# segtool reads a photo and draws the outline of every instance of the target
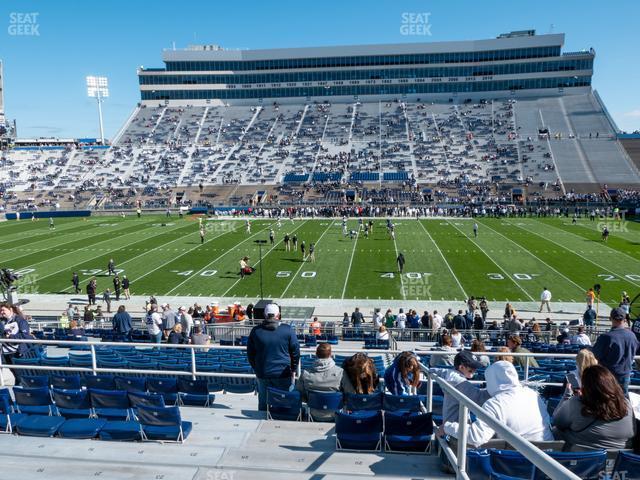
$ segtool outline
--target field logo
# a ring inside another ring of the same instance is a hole
[[[403,274],[402,282],[402,290],[404,298],[430,298],[431,294],[431,281],[430,283],[431,274],[429,273],[410,272]]]
[[[38,282],[39,278],[38,274],[32,273],[28,273],[20,277],[18,281],[18,290],[20,294],[37,294],[39,290],[39,286]]]
[[[11,36],[40,36],[38,18],[40,14],[39,12],[22,13],[20,12],[11,12],[9,15],[9,19],[8,34]]]
[[[623,211],[618,214],[615,214],[613,218],[607,218],[597,223],[597,229],[601,232],[606,226],[611,233],[617,232],[628,233],[628,222],[626,219],[626,215],[624,211]]]
[[[418,13],[412,12],[403,12],[401,16],[400,34],[404,36],[431,36],[431,25],[429,21],[431,14],[430,12],[422,12]]]

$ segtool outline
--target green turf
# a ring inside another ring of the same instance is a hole
[[[396,219],[396,241],[387,234],[384,219],[376,219],[373,234],[367,239],[361,233],[355,240],[342,236],[342,219],[283,220],[281,226],[270,220],[253,220],[251,234],[246,233],[244,220],[206,220],[206,243],[200,244],[197,218],[167,219],[161,216],[144,216],[140,219],[131,216],[57,220],[55,230],[50,230],[47,220],[0,223],[0,266],[17,270],[23,275],[18,287],[24,293],[71,293],[71,272],[78,271],[84,289],[91,276],[97,277],[99,293],[113,284],[105,272],[109,258],[114,258],[117,267],[130,277],[132,294],[149,295],[256,297],[259,293],[261,270],[265,297],[288,298],[461,300],[472,295],[499,301],[537,301],[543,287],[549,287],[555,301],[584,301],[586,289],[596,283],[602,284],[602,300],[611,304],[618,301],[623,290],[633,296],[640,288],[640,224],[629,222],[618,225],[610,224],[611,236],[607,245],[600,240],[600,223],[581,219],[576,226],[567,218],[545,218],[478,219],[479,235],[475,239],[470,219]],[[296,233],[300,241],[316,242],[316,262],[303,261],[300,251],[285,252],[282,240],[285,233]],[[240,257],[248,255],[258,271],[253,275],[241,280],[238,274]],[[263,245],[261,264],[256,239],[267,240],[269,227],[276,231],[276,245]],[[403,252],[407,262],[404,274],[398,274],[395,262],[398,252]],[[358,220],[348,220],[348,230],[358,230]]]

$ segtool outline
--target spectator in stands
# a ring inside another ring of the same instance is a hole
[[[489,356],[485,355],[481,355],[481,353],[486,352],[486,348],[484,342],[480,340],[476,339],[472,343],[470,349],[471,352],[475,353],[475,357],[482,367],[486,368],[490,365],[490,361]]]
[[[495,362],[501,361],[505,361],[513,364],[514,362],[514,357],[511,355],[496,355],[494,358]],[[502,346],[497,349],[497,352],[502,353],[511,353],[510,349],[506,346]]]
[[[555,411],[553,417],[556,437],[565,441],[565,451],[600,449],[621,449],[630,448],[635,434],[635,422],[632,405],[625,397],[621,387],[614,375],[605,367],[598,365],[593,365],[584,369],[581,380],[582,385],[578,395],[572,395],[570,387]]]
[[[176,323],[170,333],[167,340],[167,344],[183,344],[188,343],[188,339],[183,335],[182,326],[180,323]]]
[[[332,355],[331,345],[327,343],[320,343],[316,349],[316,358],[312,367],[308,369],[303,370],[301,375],[296,384],[296,388],[300,391],[303,401],[307,400],[309,391],[335,392],[339,392],[342,383],[343,371],[341,367],[335,365]],[[334,417],[334,412],[312,409],[311,413],[315,421],[332,421]]]
[[[406,326],[407,317],[402,308],[400,308],[399,311],[398,315],[396,316],[395,327],[399,329],[399,330],[403,330],[407,327]]]
[[[77,338],[81,338],[81,337],[85,336],[85,330],[82,328],[78,326],[78,322],[76,320],[72,320],[71,322],[70,320],[69,330],[69,334]]]
[[[457,315],[453,318],[453,328],[459,330],[464,330],[466,326],[466,321],[462,310],[459,310]]]
[[[495,419],[512,430],[518,435],[530,441],[552,441],[553,437],[550,427],[550,422],[545,403],[536,391],[520,384],[517,372],[513,364],[503,361],[497,361],[485,370],[485,376],[488,393],[492,396],[482,406]],[[476,419],[468,429],[468,443],[476,448],[486,443],[494,436],[495,432],[490,426],[480,419]],[[449,422],[439,431],[440,435],[445,434],[458,438],[459,422]]]
[[[109,289],[106,289],[103,293],[102,299],[105,304],[106,304],[107,309],[107,313],[111,313],[111,294]]]
[[[576,356],[576,369],[571,372],[575,377],[580,387],[581,381],[582,374],[586,368],[598,364],[598,362],[594,355],[592,351],[586,348],[582,348]]]
[[[482,297],[479,306],[483,322],[486,322],[487,316],[489,310],[488,303],[485,297]]]
[[[280,308],[275,304],[268,304],[265,308],[264,313],[265,317],[262,323],[254,327],[250,333],[247,346],[247,358],[257,377],[259,411],[266,411],[267,402],[267,388],[272,387],[287,391],[293,382],[300,358],[300,348],[295,331],[290,325],[280,323]]]
[[[372,359],[363,353],[359,352],[348,358],[344,362],[342,366],[344,373],[342,378],[341,389],[344,393],[370,394],[377,390],[379,382],[379,378],[375,364]]]
[[[207,333],[203,333],[201,325],[195,325],[193,329],[189,342],[194,345],[206,345],[210,344],[211,338]],[[205,351],[206,349],[201,350],[196,351]]]
[[[347,312],[345,312],[343,313],[342,326],[344,328],[349,328],[351,325],[351,321]]]
[[[570,342],[570,332],[568,327],[564,326],[559,334],[556,339],[558,344],[569,344]]]
[[[547,317],[545,320],[545,326],[544,331],[547,332],[551,332],[553,328],[553,322],[552,322],[551,318]]]
[[[573,337],[572,335],[570,343],[573,345],[591,346],[591,341],[588,335],[585,334],[585,327],[579,326],[576,333]]]
[[[452,340],[450,336],[446,334],[443,334],[441,340],[441,347],[437,351],[452,352],[445,355],[431,355],[430,360],[430,366],[434,367],[439,366],[452,366],[454,362],[455,355],[457,351],[452,345]]]
[[[179,320],[182,326],[182,331],[185,337],[189,338],[193,327],[193,318],[185,306],[181,306],[178,310]]]
[[[165,303],[161,305],[162,310],[162,328],[164,332],[164,337],[168,338],[175,325],[177,321],[177,317],[175,312],[173,311],[168,303]]]
[[[322,326],[317,317],[314,317],[313,320],[310,325],[309,330],[310,334],[316,336],[322,335],[321,334],[321,330]]]
[[[131,318],[124,305],[118,307],[117,313],[113,316],[112,320],[113,330],[118,333],[123,335],[126,341],[130,341],[132,333],[132,322]]]
[[[388,309],[385,314],[384,321],[384,325],[385,325],[387,329],[396,327],[395,326],[395,322],[396,318],[392,313],[392,309]]]
[[[384,377],[387,390],[394,395],[417,395],[417,388],[420,383],[420,366],[418,357],[412,352],[405,351],[397,356],[390,367],[386,369]]]
[[[96,296],[97,288],[97,284],[95,279],[91,279],[87,285],[86,287],[86,291],[88,299],[88,304],[91,305],[95,305]]]
[[[588,305],[586,310],[583,315],[583,322],[585,326],[590,327],[594,325],[597,315],[595,310],[594,310],[592,305]]]
[[[524,327],[524,324],[519,320],[515,314],[514,315],[507,319],[506,320],[506,330],[511,334],[516,334],[521,331]]]
[[[145,317],[145,322],[147,330],[152,342],[157,344],[161,343],[162,337],[162,332],[161,328],[162,324],[162,317],[158,310],[157,304],[151,304],[151,306]]]
[[[390,337],[387,328],[383,325],[381,325],[376,333],[376,340],[387,341],[388,341]]]
[[[443,319],[441,315],[439,314],[437,310],[434,310],[434,311],[431,317],[431,326],[433,333],[438,332],[441,328],[443,323]]]
[[[381,313],[381,309],[380,308],[376,308],[375,307],[372,321],[373,321],[374,328],[379,329],[379,327],[383,325],[383,317]]]
[[[494,320],[491,325],[487,328],[491,342],[496,342],[500,336],[500,328],[497,320]]]
[[[124,295],[126,300],[130,300],[131,296],[130,295],[130,281],[126,275],[123,275],[122,282],[122,286]]]
[[[516,315],[516,311],[510,303],[507,303],[505,306],[504,316],[509,319]]]
[[[33,339],[28,322],[17,307],[8,303],[4,302],[0,304],[0,334],[2,338],[17,339]],[[27,354],[32,347],[24,343],[17,344],[3,343],[1,347],[4,362],[9,364],[13,363],[13,358],[18,358]]]
[[[626,317],[624,311],[618,307],[612,310],[610,316],[612,324],[612,329],[608,332],[599,336],[593,348],[593,352],[599,363],[609,369],[619,382],[626,396],[628,390],[634,357],[638,349],[639,343],[634,333],[626,327]]]
[[[464,345],[464,341],[461,333],[454,327],[450,334],[450,335],[452,342],[452,346],[454,349],[458,349],[462,347]]]
[[[543,287],[543,291],[540,298],[541,300],[540,309],[539,307],[539,312],[542,312],[544,306],[546,306],[548,312],[551,313],[550,302],[552,296],[550,291],[546,288],[548,287]]]
[[[415,310],[412,309],[407,316],[407,320],[408,326],[409,328],[413,328],[415,329],[420,328],[421,324],[421,319],[420,317]]]
[[[522,346],[522,339],[517,335],[510,335],[507,339],[507,346],[512,353],[532,353],[527,349]],[[538,363],[534,357],[518,356],[514,356],[513,362],[515,366],[519,366],[524,368],[527,363],[527,357],[528,361],[529,367],[537,368],[539,367]]]
[[[361,326],[364,321],[364,319],[363,315],[360,311],[359,307],[356,307],[354,311],[351,316],[351,323],[353,326],[356,332],[358,332],[361,330]]]
[[[87,306],[85,306],[84,309],[83,318],[83,322],[85,326],[89,325],[93,325],[92,324],[95,319],[94,311]]]
[[[428,311],[424,311],[423,315],[420,318],[420,324],[421,328],[427,329],[431,328],[432,322],[432,320],[430,315]]]

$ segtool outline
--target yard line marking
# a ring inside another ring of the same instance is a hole
[[[280,296],[280,298],[283,298],[290,287],[294,281],[298,274],[305,264],[305,262],[302,262],[300,266],[294,275],[291,279],[287,286]],[[322,238],[329,230],[333,224],[335,220],[332,220],[329,225],[329,226],[320,236],[315,244],[316,248],[320,242]]]
[[[468,236],[453,223],[446,221],[452,225],[466,238],[473,242],[492,262],[498,268],[505,274],[506,278],[509,278],[513,284],[517,287],[533,302],[537,301],[513,279],[512,276],[507,273],[493,258],[488,255],[484,250],[475,240]]]
[[[496,230],[492,228],[484,222],[480,221],[485,227],[495,232],[502,237],[506,239],[516,245],[535,258],[540,262],[574,285],[579,289],[581,293],[584,292],[584,287],[582,287],[567,277],[559,271],[544,261],[536,255],[524,247]]]
[[[604,267],[587,257],[573,250],[554,241],[547,237],[543,236],[532,230],[524,229],[526,231],[534,234],[553,243],[566,250],[572,253],[597,266],[603,270],[608,272],[616,276],[621,277],[621,279],[637,287],[640,287],[640,283],[637,283],[624,276],[624,274],[621,275],[608,268]],[[523,228],[516,225],[517,228]]]
[[[113,237],[108,239],[104,240],[83,248],[73,250],[73,251],[58,255],[22,268],[30,268],[34,266],[39,264],[48,262],[57,258],[65,256],[73,253],[73,254],[77,253],[81,251],[85,251],[90,252],[94,250],[104,250],[102,249],[94,249],[95,245],[98,245],[109,241],[113,241]],[[120,239],[126,237],[130,235],[137,235],[151,228],[154,228],[152,224],[148,224],[149,226],[137,231],[136,231],[123,235],[117,238]],[[65,271],[70,269],[68,267],[45,276],[38,277],[38,282],[45,278],[47,278]],[[128,247],[126,246],[134,244],[141,240],[137,239],[135,241],[125,244],[117,249]],[[75,263],[72,267],[76,265]],[[84,261],[81,263],[85,263]]]
[[[260,261],[263,260],[278,246],[279,242],[276,242],[263,256],[261,260],[260,260],[254,265],[257,266],[262,262]],[[242,276],[228,289],[220,296],[225,297],[241,280],[242,280]],[[298,230],[310,220],[305,220],[302,224],[298,225],[295,229],[292,230],[292,233]],[[224,252],[219,258],[223,256],[229,252]]]
[[[459,287],[465,299],[469,298],[466,292],[462,286],[460,281],[454,273],[451,266],[435,241],[430,234],[421,221],[417,222],[420,224],[422,228],[436,248],[437,252],[439,253],[446,265]]]
[[[7,234],[0,243],[0,247],[6,243],[10,243],[26,238],[44,237],[54,232],[56,233],[61,232],[65,235],[70,234],[80,234],[85,232],[72,232],[64,233],[68,230],[70,230],[82,224],[79,220],[66,223],[58,229],[52,231],[48,227],[48,223],[41,224],[45,227],[41,230],[37,228]],[[40,232],[32,236],[31,232]],[[91,220],[87,222],[95,223],[97,221]],[[7,237],[15,236],[15,238],[7,238]],[[38,240],[35,243],[42,241]],[[44,241],[47,238],[43,238]]]
[[[359,228],[356,234],[356,239],[355,239],[353,248],[349,264],[347,273],[346,275],[341,298],[344,299],[345,294],[352,264],[355,252],[355,251],[359,237]]]
[[[401,292],[403,300],[406,300],[406,293],[404,287],[403,275],[404,274],[400,273],[401,288]],[[398,250],[396,241],[395,236],[395,234],[393,238],[394,242],[394,246],[395,250],[396,258],[398,257]]]
[[[267,229],[271,227],[266,226],[264,229],[258,231],[239,243],[234,247],[229,249],[204,267],[197,271],[194,277],[199,273],[203,272],[214,262],[220,258],[236,248],[243,243],[267,230]],[[220,237],[229,233],[234,233],[242,229],[245,226],[241,225],[236,229],[235,229],[230,232],[224,232],[212,238],[211,240],[214,240]],[[173,261],[189,253],[202,245],[197,245],[174,258],[170,261]],[[169,295],[172,291],[181,286],[189,280],[191,279],[191,275],[182,282],[164,295]],[[139,278],[143,278],[151,273],[166,265],[167,264],[163,264],[147,273]]]

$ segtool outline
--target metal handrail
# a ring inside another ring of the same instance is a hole
[[[433,373],[425,366],[421,364],[421,370],[430,380],[429,384],[431,387],[431,381],[436,381],[445,393],[456,399],[459,403],[459,413],[460,425],[457,456],[448,446],[444,450],[455,470],[457,479],[470,480],[466,471],[466,461],[467,437],[469,426],[466,420],[470,410],[478,418],[486,423],[501,437],[553,480],[580,480],[580,478],[527,440],[518,435],[514,431],[498,422],[490,413]]]

